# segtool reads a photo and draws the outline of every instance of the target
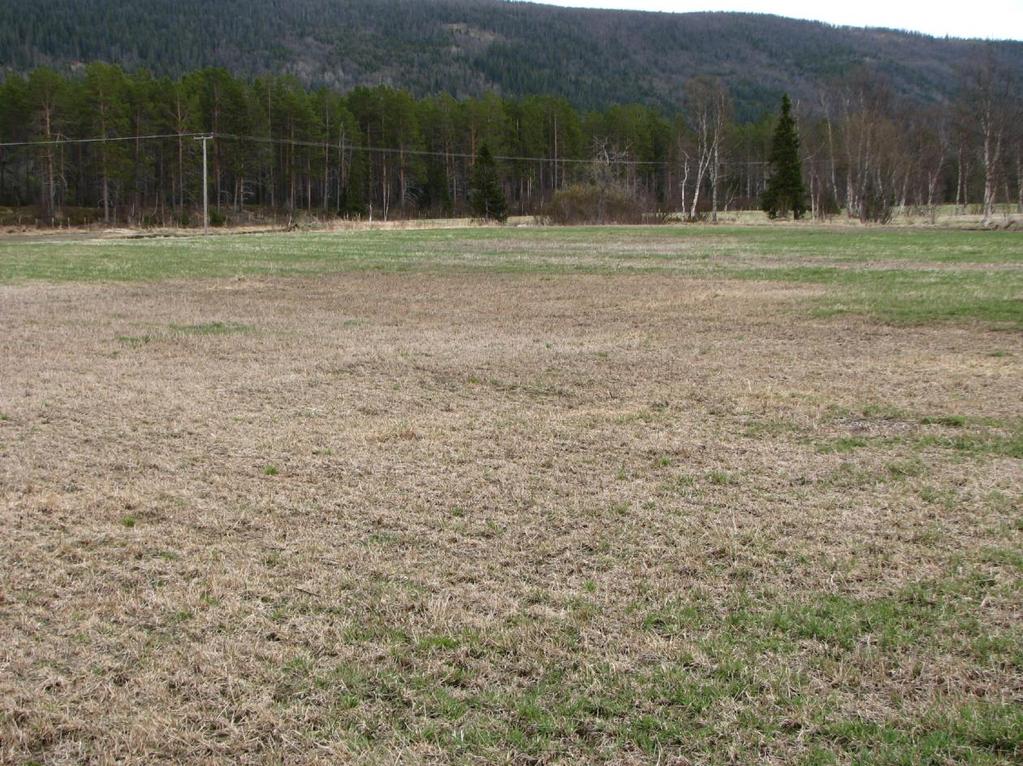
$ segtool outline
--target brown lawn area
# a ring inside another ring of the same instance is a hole
[[[0,763],[302,762],[639,763],[1010,763],[1021,757],[1023,466],[1014,446],[1023,412],[1023,335],[974,323],[893,326],[857,316],[816,317],[799,307],[821,287],[653,274],[362,273],[304,277],[250,277],[125,283],[17,283],[0,288]]]

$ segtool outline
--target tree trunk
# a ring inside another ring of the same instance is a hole
[[[1018,198],[1017,209],[1020,214],[1023,214],[1023,143],[1017,149],[1017,190]]]
[[[45,197],[45,208],[44,213],[52,226],[56,216],[55,165],[54,149],[53,145],[48,145],[46,149],[46,186],[44,191]],[[53,141],[52,126],[52,116],[50,107],[44,109],[45,140]]]
[[[718,221],[718,194],[720,161],[719,152],[720,141],[715,128],[715,138],[713,152],[713,166],[710,178],[711,182],[712,212],[712,222],[716,224]]]

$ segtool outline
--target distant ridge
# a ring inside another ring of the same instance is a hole
[[[390,84],[420,95],[445,91],[462,98],[493,90],[512,97],[540,93],[562,95],[583,109],[636,101],[673,111],[679,105],[686,80],[697,74],[717,75],[729,82],[740,117],[751,117],[775,106],[778,95],[787,90],[797,99],[814,99],[820,86],[864,64],[884,74],[899,97],[920,102],[938,101],[954,95],[959,67],[986,52],[1023,77],[1023,43],[939,39],[915,33],[842,27],[772,16],[732,13],[664,13],[573,9],[504,0],[151,0],[0,0],[0,68],[9,71],[48,65],[64,68],[99,59],[161,75],[177,75],[203,66],[223,66],[238,74],[291,73],[308,85],[323,84],[346,90],[357,85]]]

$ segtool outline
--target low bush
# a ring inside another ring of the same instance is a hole
[[[563,225],[592,224],[637,224],[657,222],[659,217],[656,211],[643,200],[632,196],[620,189],[603,187],[591,184],[577,184],[557,192],[538,217],[546,224]]]
[[[215,208],[209,208],[209,225],[215,227],[224,227],[227,223],[227,215],[222,210]]]

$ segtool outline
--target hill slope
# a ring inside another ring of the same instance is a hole
[[[290,71],[307,84],[325,84],[344,89],[360,84],[391,83],[419,94],[445,91],[464,97],[492,89],[511,96],[542,92],[563,95],[582,108],[636,100],[670,109],[679,103],[685,80],[699,73],[721,75],[730,83],[740,112],[748,116],[775,102],[782,89],[811,99],[818,85],[864,62],[886,73],[900,96],[921,101],[937,100],[954,92],[957,68],[986,48],[1013,70],[1023,76],[1023,43],[991,43],[939,39],[885,30],[843,28],[771,16],[719,13],[675,14],[570,9],[498,0],[188,0],[0,0],[0,69],[22,70],[43,64],[63,66],[100,59],[171,75],[214,64],[241,74]]]

